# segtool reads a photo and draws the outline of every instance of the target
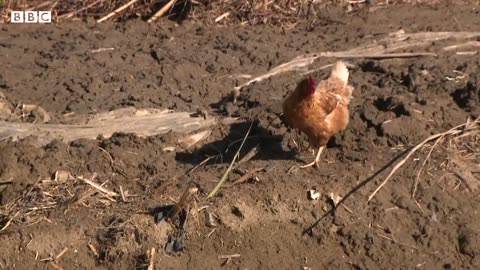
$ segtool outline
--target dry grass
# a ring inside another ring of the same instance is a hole
[[[340,6],[350,13],[363,8],[374,10],[388,5],[403,4],[438,4],[446,1],[432,0],[380,0],[371,5],[369,0],[174,0],[172,6],[162,15],[174,19],[182,19],[187,18],[201,20],[207,23],[225,25],[233,24],[252,25],[265,24],[292,27],[300,20],[315,18],[317,10],[329,6]],[[139,0],[130,5],[126,4],[132,0],[85,0],[81,1],[71,0],[0,0],[0,22],[8,22],[10,10],[51,10],[53,14],[53,20],[57,22],[75,19],[93,18],[97,20],[111,13],[120,7],[127,5],[129,7],[113,15],[109,20],[122,21],[134,18],[151,19],[159,10],[170,4],[171,0]],[[479,4],[480,1],[466,0],[462,1],[456,1],[453,3],[467,3]]]
[[[0,207],[0,232],[7,229],[13,223],[27,223],[31,225],[43,221],[50,221],[46,218],[46,214],[49,210],[72,205],[78,205],[88,207],[100,204],[109,205],[117,200],[111,195],[115,192],[108,190],[104,185],[108,183],[91,184],[98,181],[95,174],[89,179],[86,179],[81,176],[75,177],[65,172],[66,176],[62,171],[62,177],[54,177],[57,179],[50,179],[40,180],[35,184],[27,188],[15,199],[1,206]]]
[[[451,173],[457,177],[462,183],[464,183],[467,189],[476,194],[480,188],[480,117],[477,121],[477,128],[472,130],[469,132],[459,136],[444,141],[443,144],[444,148],[448,154],[448,158],[442,165],[444,165],[447,173]]]
[[[454,127],[444,132],[432,135],[412,148],[405,157],[394,166],[389,174],[385,179],[369,196],[368,201],[371,201],[375,196],[388,182],[393,175],[419,150],[428,147],[428,143],[434,142],[425,160],[422,164],[422,167],[418,173],[414,184],[414,188],[411,196],[414,197],[418,184],[421,171],[429,159],[434,148],[440,145],[444,145],[444,148],[449,152],[448,161],[454,165],[448,168],[454,172],[466,185],[473,193],[480,188],[480,180],[474,174],[480,171],[478,164],[480,164],[480,157],[477,150],[480,149],[480,118],[473,120],[468,119],[466,123]]]

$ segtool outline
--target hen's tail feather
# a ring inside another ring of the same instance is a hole
[[[333,66],[330,77],[335,77],[339,79],[346,85],[347,85],[349,76],[349,72],[344,62],[340,61],[337,61]]]

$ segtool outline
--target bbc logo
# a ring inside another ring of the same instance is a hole
[[[11,11],[11,15],[10,20],[11,23],[51,23],[51,11]]]

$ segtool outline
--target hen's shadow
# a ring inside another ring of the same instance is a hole
[[[235,123],[229,126],[229,130],[227,135],[220,139],[206,144],[197,149],[190,151],[178,152],[176,156],[176,160],[183,163],[194,164],[198,164],[203,161],[206,157],[217,156],[217,158],[210,161],[210,163],[230,163],[240,146],[252,122]],[[243,146],[240,152],[240,159],[248,153],[255,147],[258,146],[257,153],[251,160],[283,160],[295,158],[296,152],[291,150],[289,151],[282,149],[282,135],[271,135],[268,130],[254,122],[248,137]]]

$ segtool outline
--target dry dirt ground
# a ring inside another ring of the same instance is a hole
[[[0,141],[0,181],[12,181],[0,185],[0,201],[3,213],[0,236],[0,269],[146,269],[151,260],[146,254],[155,247],[154,266],[159,269],[480,269],[480,223],[478,194],[469,191],[461,179],[448,172],[449,147],[436,147],[421,176],[415,199],[411,195],[417,172],[428,152],[423,150],[412,158],[368,204],[366,199],[381,182],[402,153],[428,136],[448,129],[480,115],[480,57],[443,53],[433,57],[381,60],[352,59],[351,83],[355,88],[348,130],[333,137],[324,153],[320,167],[287,173],[288,168],[314,158],[308,151],[298,153],[291,140],[294,133],[283,125],[280,117],[282,100],[302,77],[299,73],[288,73],[245,87],[235,105],[225,99],[233,87],[247,79],[228,75],[248,74],[258,75],[303,53],[349,49],[404,28],[407,32],[430,31],[479,31],[480,11],[479,6],[397,6],[369,11],[363,10],[350,15],[332,7],[321,10],[315,23],[299,23],[293,30],[265,26],[216,28],[187,20],[179,25],[166,20],[152,26],[135,20],[120,24],[113,23],[71,22],[58,25],[0,25],[0,89],[8,100],[15,104],[38,104],[48,111],[54,124],[66,113],[85,114],[132,106],[189,111],[205,110],[212,117],[231,116],[257,120],[241,155],[258,145],[258,154],[251,160],[240,165],[215,197],[207,200],[206,196],[223,174],[239,145],[249,126],[249,122],[217,126],[207,139],[193,149],[184,150],[176,144],[178,137],[174,134],[144,138],[125,133],[95,140],[80,140],[67,144],[55,141],[41,148],[33,147],[31,138],[16,142]],[[177,202],[191,180],[198,190],[188,203],[189,213],[183,232],[175,222],[155,222],[151,209]],[[110,190],[127,194],[125,202],[117,196],[113,202],[98,194],[92,194],[85,184],[68,179],[66,183],[40,183],[60,170],[94,180]],[[230,183],[254,168],[262,168],[249,181],[234,186]],[[334,211],[328,197],[330,193],[348,198]],[[311,188],[322,194],[318,200],[309,200],[307,193]],[[6,212],[16,201],[24,204],[15,214]],[[468,144],[475,156],[480,148],[478,140]],[[312,73],[318,79],[326,78],[327,69]],[[213,157],[197,170],[190,170],[208,157]],[[321,59],[317,66],[331,63],[333,59]],[[217,256],[240,254],[226,261]],[[161,150],[170,146],[176,147],[172,153]],[[115,48],[109,51],[91,52],[100,48]],[[208,212],[214,224],[207,224]]]

